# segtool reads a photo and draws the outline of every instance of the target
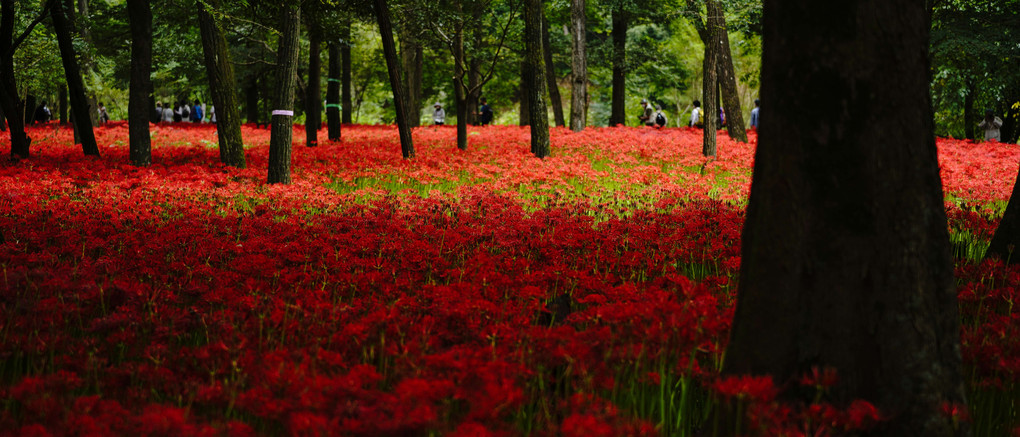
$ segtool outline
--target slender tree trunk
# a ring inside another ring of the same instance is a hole
[[[88,25],[88,20],[90,16],[88,0],[66,0],[65,15],[68,25],[69,32],[77,34],[86,46],[93,47],[94,45],[91,36],[91,31]],[[86,78],[92,78],[95,66],[95,62],[89,51],[79,53],[79,70],[83,77],[83,84]],[[89,84],[85,84],[85,94],[91,122],[92,126],[97,126],[99,122],[97,108],[98,108],[97,99],[94,93],[89,91]]]
[[[350,42],[351,34],[351,24],[348,20],[341,29],[343,42],[341,46],[341,62],[342,66],[341,81],[341,87],[342,123],[350,124],[352,119],[351,115],[353,110],[351,90],[351,46]]]
[[[411,128],[408,121],[408,109],[400,69],[400,65],[393,38],[391,21],[386,0],[375,0],[375,9],[380,30],[389,78],[391,83],[397,123],[401,146],[402,155],[405,159],[414,158],[413,140],[411,133]]]
[[[296,89],[296,79],[298,64],[300,24],[300,6],[296,3],[283,5],[281,13],[280,35],[277,53],[277,72],[271,119],[271,128],[268,175],[267,183],[291,184],[291,159],[293,128],[293,112]]]
[[[1007,104],[1006,116],[1001,129],[1001,133],[1002,141],[1006,143],[1016,143],[1018,136],[1018,129],[1017,122],[1020,117],[1020,95],[1014,94],[1014,98],[1006,102]]]
[[[29,157],[31,138],[27,136],[25,129],[24,118],[20,115],[24,114],[24,104],[19,98],[13,60],[13,44],[15,21],[15,0],[1,0],[0,5],[0,45],[0,104],[6,119],[11,141],[11,158],[13,159]]]
[[[464,81],[466,73],[464,67],[465,60],[463,22],[456,23],[453,33],[452,53],[454,58],[454,86],[455,108],[457,119],[457,146],[459,150],[467,150],[467,97],[465,92]],[[459,13],[461,6],[459,2],[457,5]]]
[[[252,77],[250,82],[245,90],[245,101],[246,119],[248,123],[260,124],[260,116],[258,88],[258,78]]]
[[[572,88],[570,128],[575,132],[581,132],[587,124],[588,95],[587,90],[588,75],[587,70],[586,35],[586,7],[585,0],[572,0],[571,9],[572,64]]]
[[[717,36],[717,29],[714,20],[709,19],[706,23],[704,58],[703,65],[703,107],[704,111],[702,115],[703,126],[703,156],[713,158],[717,155],[716,145],[718,113],[717,96],[718,85],[717,68],[719,44],[715,43]],[[721,13],[717,8],[717,3],[710,0],[707,4],[707,13],[708,17]]]
[[[612,74],[612,90],[611,113],[609,125],[614,126],[621,124],[626,125],[626,116],[625,112],[626,102],[626,39],[629,23],[629,14],[621,9],[614,9],[612,13],[612,23],[613,27],[611,32],[613,43]]]
[[[478,124],[478,117],[475,113],[480,105],[480,100],[482,93],[482,76],[481,78],[482,58],[479,56],[472,56],[468,58],[468,89],[466,106],[468,109],[466,117],[469,124]],[[485,28],[481,26],[474,26],[472,29],[473,47],[477,48],[476,53],[481,50],[484,45],[484,36]],[[482,10],[476,7],[475,12],[474,23],[481,19]]]
[[[326,109],[328,133],[328,137],[330,141],[339,141],[341,137],[341,116],[340,93],[340,50],[338,44],[331,41],[328,45],[328,80],[327,84]]]
[[[886,419],[869,436],[932,436],[969,435],[965,426],[954,431],[953,418],[939,411],[944,404],[964,404],[956,292],[933,130],[928,51],[931,10],[925,3],[908,0],[853,0],[835,3],[812,0],[765,0],[761,96],[768,113],[761,126],[744,234],[737,306],[723,370],[724,374],[772,375],[778,386],[789,386],[813,368],[835,368],[839,382],[828,389],[827,401],[841,406],[859,398],[875,404]],[[789,396],[815,397],[806,391]]]
[[[309,50],[308,83],[306,89],[306,96],[305,100],[306,108],[306,145],[310,147],[318,146],[318,130],[321,126],[321,67],[320,46],[321,37],[317,30],[309,29]]]
[[[246,162],[241,131],[241,120],[239,112],[239,99],[233,67],[223,29],[207,9],[199,3],[198,12],[205,64],[212,98],[217,118],[217,132],[221,162],[229,166],[245,168]],[[221,7],[221,0],[208,0],[206,6],[216,9]],[[257,97],[254,106],[257,106]],[[257,121],[257,110],[255,114]]]
[[[545,70],[543,66],[542,21],[544,14],[542,0],[524,0],[524,22],[525,62],[526,66],[524,80],[527,84],[527,90],[526,99],[530,117],[531,149],[533,154],[540,159],[550,155],[550,147],[548,117],[544,99],[545,94],[543,76]]]
[[[716,34],[719,45],[717,54],[718,58],[717,65],[719,78],[722,89],[722,98],[727,117],[726,125],[729,136],[739,142],[747,142],[747,136],[745,127],[731,52],[723,8],[719,0],[709,0],[715,4],[714,9],[719,12],[715,19],[717,34]]]
[[[1020,264],[1020,251],[1017,250],[1020,245],[1020,172],[1018,178],[1015,182],[1009,201],[985,255],[986,258],[998,258],[1009,264]]]
[[[400,54],[402,69],[406,78],[406,85],[408,116],[409,127],[419,127],[421,122],[423,67],[423,48],[413,31],[402,25],[399,29],[400,43]]]
[[[76,58],[69,27],[65,17],[62,3],[58,1],[53,3],[51,14],[60,52],[66,80],[69,88],[75,126],[81,138],[83,153],[87,156],[99,156],[99,151],[92,127],[89,108],[81,75]]]
[[[966,79],[966,86],[964,100],[964,130],[966,139],[976,140],[975,131],[976,119],[974,111],[976,87],[974,78],[969,73]]]
[[[543,51],[547,86],[551,105],[553,109],[554,119],[556,126],[561,127],[565,126],[562,101],[559,90],[557,78],[554,67],[550,39],[548,20],[543,13],[542,22],[542,31]]]
[[[149,127],[149,120],[153,105],[150,93],[152,89],[151,77],[152,63],[152,15],[149,0],[128,0],[127,7],[131,37],[131,63],[128,116],[129,132],[129,152],[131,163],[137,166],[146,166],[151,164],[151,141]]]
[[[68,98],[67,89],[66,85],[62,85],[58,87],[59,116],[59,120],[61,125],[68,123]]]
[[[25,106],[23,115],[26,125],[35,125],[34,111],[38,103],[36,98],[33,94],[29,93],[26,97],[25,102]]]

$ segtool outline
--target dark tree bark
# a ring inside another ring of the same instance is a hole
[[[1020,193],[1020,172],[1018,178],[1015,182],[1009,201],[984,257],[987,258],[998,258],[1009,264],[1020,264],[1017,248],[1020,244]]]
[[[626,116],[625,112],[626,102],[626,39],[629,23],[629,14],[624,10],[615,8],[612,12],[612,29],[611,34],[613,42],[612,75],[612,92],[610,126],[615,126],[619,124],[626,124]]]
[[[703,64],[703,96],[702,100],[703,108],[702,118],[703,126],[703,156],[715,158],[717,152],[716,146],[718,123],[718,106],[717,102],[718,80],[717,76],[718,52],[719,44],[715,43],[717,37],[716,20],[706,20],[704,59]],[[721,13],[716,2],[707,1],[707,14],[710,18],[715,14]]]
[[[66,85],[62,85],[58,88],[59,116],[59,120],[61,125],[62,125],[68,122],[68,98]]]
[[[310,147],[318,146],[318,130],[321,126],[321,61],[320,52],[321,38],[318,30],[309,29],[309,50],[308,81],[306,89],[305,106],[306,104],[306,145]]]
[[[459,150],[467,150],[467,131],[468,113],[467,96],[465,91],[464,82],[466,72],[464,67],[465,63],[464,36],[463,21],[458,21],[454,26],[452,46],[451,49],[454,59],[454,86],[455,108],[457,119],[457,146]],[[461,4],[459,1],[456,6],[461,13]]]
[[[401,26],[399,30],[400,42],[400,57],[403,71],[405,76],[406,93],[409,127],[419,127],[421,122],[423,70],[423,48],[413,31],[406,26]]]
[[[328,133],[328,137],[330,141],[339,141],[341,137],[341,118],[340,95],[340,50],[337,43],[333,42],[328,44],[328,76],[326,102],[327,102],[326,109]]]
[[[739,142],[747,142],[747,138],[737,85],[723,8],[719,0],[711,0],[715,5],[713,9],[718,12],[713,19],[715,21],[716,39],[719,45],[717,49],[717,69],[722,90],[721,94],[727,117],[726,123],[729,136]]]
[[[0,5],[0,46],[0,107],[3,111],[10,134],[12,159],[25,158],[29,157],[31,140],[25,132],[25,120],[23,116],[26,107],[19,97],[13,61],[14,52],[15,0],[1,0]]]
[[[964,100],[964,130],[966,138],[972,140],[976,139],[975,133],[976,119],[974,111],[976,87],[974,78],[968,74],[966,81],[966,85]]]
[[[342,66],[341,81],[341,87],[342,123],[349,124],[352,122],[352,113],[353,109],[351,87],[351,47],[350,43],[351,33],[351,24],[348,20],[341,29],[343,42],[341,46],[341,62]]]
[[[554,119],[556,126],[562,127],[566,125],[564,118],[561,98],[557,78],[554,67],[550,39],[548,20],[543,13],[542,22],[542,31],[543,53],[545,67],[546,83],[551,105],[553,109]]]
[[[131,37],[131,62],[128,117],[129,131],[129,155],[132,164],[138,166],[149,166],[152,160],[149,121],[153,105],[151,96],[152,86],[151,80],[152,60],[152,14],[149,0],[127,0],[127,7]]]
[[[548,117],[544,99],[545,94],[543,76],[545,70],[543,66],[542,21],[544,14],[542,0],[524,0],[524,15],[525,69],[524,80],[527,84],[526,102],[529,109],[530,120],[531,151],[537,158],[543,158],[550,155],[550,147]]]
[[[35,125],[35,109],[38,103],[36,97],[32,94],[27,94],[25,101],[25,106],[23,115],[26,125]]]
[[[293,128],[293,112],[296,89],[296,79],[298,64],[300,24],[300,8],[297,3],[282,5],[279,42],[277,50],[275,92],[271,117],[271,129],[268,174],[267,183],[291,184],[291,159]]]
[[[586,35],[586,7],[585,0],[572,0],[571,7],[572,68],[572,91],[570,128],[575,132],[580,132],[587,126],[588,95],[587,90],[588,75],[587,70]]]
[[[259,96],[258,79],[253,77],[248,85],[245,89],[245,103],[246,119],[248,123],[260,124]]]
[[[844,405],[855,398],[873,402],[888,419],[867,436],[934,436],[967,435],[965,428],[955,432],[951,418],[939,411],[943,403],[964,403],[959,340],[959,323],[951,257],[933,130],[928,51],[931,10],[925,3],[907,0],[860,0],[831,3],[812,0],[765,0],[761,97],[769,114],[762,123],[744,232],[737,306],[723,370],[724,374],[770,374],[781,385],[792,382],[815,366],[836,368],[840,381],[828,391],[834,403]]]
[[[411,133],[411,128],[408,121],[408,108],[400,70],[400,65],[393,38],[391,21],[386,0],[375,0],[375,9],[380,31],[388,73],[392,89],[397,123],[401,146],[402,155],[405,159],[414,158],[413,140]]]
[[[206,7],[216,9],[221,7],[221,0],[207,0],[205,6],[198,4],[198,12],[205,64],[211,94],[217,117],[217,132],[221,162],[229,166],[245,168],[246,162],[241,131],[241,120],[239,112],[239,97],[237,91],[237,85],[224,32],[221,26]],[[257,98],[254,106],[257,107]],[[257,122],[257,109],[255,114]]]
[[[81,74],[74,50],[70,30],[65,15],[62,2],[56,1],[51,8],[51,15],[54,28],[57,38],[66,80],[70,94],[71,106],[73,114],[73,121],[81,141],[83,152],[86,156],[99,156],[99,152],[93,129],[90,111]]]

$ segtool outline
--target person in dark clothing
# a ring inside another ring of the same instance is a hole
[[[488,125],[491,123],[493,116],[493,112],[491,108],[487,103],[487,101],[484,97],[480,99],[481,106],[480,106],[478,115],[480,116],[480,125]]]
[[[47,102],[43,101],[37,108],[34,115],[34,122],[45,123],[49,122],[51,119],[51,111],[47,106]]]

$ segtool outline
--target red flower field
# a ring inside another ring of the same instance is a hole
[[[552,129],[552,158],[537,160],[530,155],[526,128],[495,126],[470,129],[469,151],[456,150],[454,127],[425,127],[414,131],[417,159],[401,160],[394,126],[343,126],[343,141],[305,148],[302,126],[295,126],[293,186],[265,185],[269,130],[244,127],[249,167],[236,169],[219,165],[214,125],[153,126],[153,166],[129,166],[125,123],[96,129],[102,158],[84,158],[69,129],[53,125],[31,128],[33,158],[0,166],[0,435],[563,435],[568,436],[691,435],[703,429],[710,406],[733,401],[745,406],[751,435],[839,435],[868,428],[884,418],[871,404],[829,405],[823,393],[839,377],[825,368],[792,382],[717,377],[732,315],[741,231],[755,144],[737,144],[720,135],[719,159],[707,162],[700,154],[701,132],[683,129],[592,128],[580,133]],[[977,427],[974,435],[1003,435],[1013,432],[1020,370],[1020,312],[1011,311],[1020,294],[1020,269],[979,260],[1010,194],[1020,156],[1014,145],[938,140],[957,268],[971,411],[947,404],[945,413]],[[819,401],[810,405],[778,405],[773,398],[788,383],[818,389]]]

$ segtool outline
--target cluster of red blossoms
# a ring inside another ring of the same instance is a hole
[[[214,127],[185,124],[153,127],[153,166],[139,168],[128,165],[126,126],[114,123],[96,130],[102,158],[86,158],[72,143],[71,130],[52,125],[31,129],[33,158],[0,166],[0,435],[224,435],[281,434],[308,435],[653,435],[708,426],[693,418],[671,425],[665,417],[701,414],[690,407],[730,396],[753,401],[746,414],[759,423],[823,435],[866,429],[883,416],[864,401],[838,407],[819,403],[791,409],[776,402],[772,381],[752,379],[719,380],[717,371],[731,322],[743,216],[754,146],[720,139],[718,160],[700,157],[700,134],[686,129],[590,129],[578,134],[553,128],[553,157],[541,161],[530,156],[527,130],[515,127],[472,128],[468,151],[458,151],[453,127],[415,129],[416,159],[402,160],[393,127],[343,126],[343,141],[305,148],[302,127],[296,126],[292,186],[265,185],[269,131],[246,126],[247,168],[237,169],[219,165]],[[1002,265],[960,262],[965,358],[977,377],[972,385],[1005,392],[1016,389],[1020,351],[1008,340],[1020,332],[1012,308],[1020,272]],[[974,206],[1006,200],[1020,153],[1002,145],[939,141],[945,190]],[[995,224],[986,211],[949,204],[954,230],[987,239]],[[823,371],[805,379],[804,386],[825,387],[836,377]],[[980,184],[970,179],[973,168],[982,168]]]

